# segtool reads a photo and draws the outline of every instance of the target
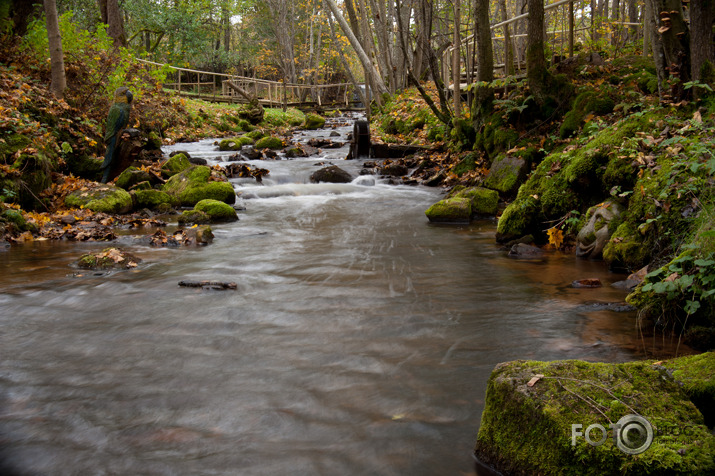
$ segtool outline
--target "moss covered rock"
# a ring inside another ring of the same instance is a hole
[[[178,223],[183,225],[190,224],[205,224],[211,222],[211,218],[205,213],[195,209],[190,210],[185,210],[178,218]]]
[[[471,212],[472,216],[492,216],[496,215],[498,208],[499,195],[496,191],[482,187],[472,187],[466,188],[460,187],[459,189],[455,188],[452,193],[449,194],[447,198],[466,198],[470,200]]]
[[[147,208],[155,210],[161,208],[163,211],[167,206],[170,208],[180,205],[180,202],[178,198],[160,190],[150,189],[141,189],[130,192],[134,197],[137,208]]]
[[[133,255],[113,246],[112,248],[107,248],[98,253],[88,253],[79,258],[77,264],[80,268],[97,270],[116,269],[127,269],[136,267],[141,260]]]
[[[10,224],[18,231],[37,231],[37,226],[27,221],[20,211],[13,209],[5,209],[0,214],[0,222]]]
[[[209,199],[199,201],[195,206],[194,210],[205,213],[213,222],[237,221],[238,219],[235,209],[229,205],[221,201]]]
[[[700,354],[688,356],[667,360],[661,364],[682,387],[685,392],[704,416],[706,425],[712,428],[715,424],[715,352],[707,352]]]
[[[136,184],[144,182],[151,183],[155,180],[149,172],[130,166],[121,173],[115,180],[115,185],[120,188],[127,190],[133,188]]]
[[[634,226],[631,221],[621,223],[617,228],[603,249],[603,258],[608,263],[611,268],[622,269],[626,269],[632,271],[639,269],[646,264],[650,257],[651,253],[651,247],[649,242]]]
[[[425,213],[430,222],[461,223],[469,223],[472,214],[471,199],[463,197],[454,197],[439,201],[427,209]]]
[[[539,205],[537,199],[533,197],[528,197],[514,202],[507,207],[499,218],[497,228],[496,240],[501,243],[511,241],[522,237],[531,234],[535,224],[538,223]]]
[[[316,114],[306,114],[305,119],[304,128],[308,130],[313,130],[318,129],[323,127],[326,121],[323,117]]]
[[[483,183],[485,187],[495,190],[504,195],[513,195],[525,178],[528,172],[528,165],[524,159],[517,157],[503,156],[494,160],[488,174]]]
[[[682,387],[666,372],[648,362],[635,362],[618,364],[591,363],[571,360],[550,362],[518,361],[498,364],[490,376],[475,452],[479,460],[492,465],[505,474],[582,474],[591,475],[614,474],[671,474],[706,475],[715,472],[715,439],[704,423],[703,417]],[[634,431],[629,431],[625,440],[622,430],[628,428],[632,430],[642,424],[644,439]],[[649,447],[645,438],[648,425],[654,437]],[[591,442],[603,442],[595,446],[589,444],[584,436],[588,431]],[[601,425],[603,432],[598,427],[589,429],[590,425]],[[634,416],[638,424],[628,423]],[[620,423],[620,430],[610,425]],[[636,453],[629,454],[622,449]]]
[[[283,147],[283,143],[281,139],[277,137],[267,136],[269,137],[264,137],[256,141],[255,146],[256,149],[280,149]]]
[[[353,180],[353,176],[348,172],[336,166],[333,165],[326,167],[324,167],[310,175],[310,180],[313,183],[325,182],[332,183],[348,183]]]
[[[243,146],[248,145],[253,145],[254,142],[252,138],[246,135],[236,138],[224,139],[219,142],[219,151],[237,151],[241,150]]]
[[[161,167],[161,172],[164,177],[170,177],[190,167],[191,163],[184,153],[180,153],[174,155],[167,160]]]
[[[113,185],[107,184],[98,184],[93,188],[86,190],[78,190],[72,193],[65,198],[65,205],[69,207],[84,208],[94,211],[113,214],[118,213],[126,213],[132,210],[133,203],[131,195],[126,191]]]
[[[211,176],[211,169],[206,166],[192,166],[187,169],[171,177],[162,188],[163,191],[179,199],[181,206],[193,206],[200,201],[206,199],[212,199],[221,201],[230,204],[235,203],[235,191],[230,183],[222,181],[210,181]]]

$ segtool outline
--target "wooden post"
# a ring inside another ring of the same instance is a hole
[[[177,69],[178,79],[178,91],[179,97],[181,94],[181,69]]]
[[[284,77],[283,84],[283,112],[286,112],[287,110],[287,95],[286,82]]]

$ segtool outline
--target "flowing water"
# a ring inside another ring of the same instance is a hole
[[[81,254],[108,246],[103,243],[32,243],[0,254],[0,469],[12,474],[303,475],[395,475],[474,474],[472,451],[480,421],[487,380],[496,362],[523,358],[621,361],[639,356],[634,314],[594,310],[588,303],[622,301],[625,294],[607,285],[623,277],[610,274],[603,265],[556,254],[538,262],[511,260],[494,242],[495,223],[486,220],[467,226],[432,226],[423,211],[440,197],[438,189],[389,185],[366,175],[349,184],[309,184],[308,177],[318,162],[331,162],[357,175],[362,163],[343,160],[346,148],[307,159],[250,162],[271,171],[262,186],[249,179],[232,180],[241,197],[240,222],[215,226],[215,242],[204,248],[152,248],[128,233],[118,243],[144,260],[136,270],[81,274],[71,265]],[[216,291],[178,287],[185,279],[234,281],[238,290]],[[211,141],[174,146],[215,162],[228,154],[215,153]],[[573,279],[599,277],[607,286],[599,289],[571,289]],[[344,141],[347,127],[338,128]]]

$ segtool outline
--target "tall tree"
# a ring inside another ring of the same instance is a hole
[[[119,7],[118,0],[98,0],[101,18],[103,23],[107,24],[107,34],[113,39],[115,47],[124,47],[127,45],[127,41],[124,28],[123,18]]]
[[[374,66],[365,52],[350,26],[345,19],[340,11],[338,6],[335,0],[324,0],[333,14],[333,16],[340,26],[362,64],[364,69],[368,72],[378,95],[389,94],[389,91],[385,85],[383,79]]]
[[[645,0],[651,2],[651,21],[658,25],[658,29],[654,33],[652,37],[654,60],[658,76],[660,100],[665,99],[668,94],[665,90],[665,82],[671,77],[678,80],[673,85],[670,93],[676,98],[684,97],[683,83],[690,80],[690,65],[689,30],[684,18],[681,0]]]
[[[691,75],[692,79],[711,83],[715,82],[715,43],[713,40],[713,25],[715,21],[715,1],[711,0],[691,0],[690,7],[690,16],[691,38],[690,46],[691,60]]]
[[[546,92],[550,76],[547,67],[544,49],[544,5],[543,0],[528,0],[527,44],[526,49],[527,75],[527,79],[530,90],[539,103],[543,104],[543,100]]]
[[[477,46],[477,76],[478,84],[472,107],[472,115],[475,129],[479,130],[485,119],[491,112],[494,95],[492,88],[487,84],[494,80],[493,75],[494,65],[491,32],[489,21],[489,0],[476,0],[475,13],[476,24],[475,22]]]
[[[58,99],[63,99],[66,86],[66,79],[64,65],[62,45],[58,19],[57,9],[55,0],[44,0],[44,7],[46,18],[46,25],[48,33],[48,38],[51,62],[51,90]]]

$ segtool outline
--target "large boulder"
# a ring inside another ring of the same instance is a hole
[[[448,196],[448,198],[466,198],[470,200],[471,204],[471,210],[472,216],[495,216],[498,210],[499,195],[497,191],[481,187],[473,187],[465,188],[460,186],[455,188]]]
[[[326,182],[333,183],[348,183],[352,181],[353,177],[350,173],[336,166],[333,165],[325,167],[311,174],[310,179],[312,183]]]
[[[506,156],[495,160],[490,169],[488,174],[483,183],[485,187],[495,190],[507,196],[514,194],[527,175],[528,171],[528,164],[523,158]]]
[[[472,212],[470,199],[463,197],[455,197],[439,201],[427,209],[425,213],[430,222],[461,223],[469,223]]]
[[[669,361],[666,367],[646,361],[610,364],[570,360],[553,362],[517,361],[498,364],[488,382],[485,406],[474,453],[480,461],[491,465],[504,474],[570,474],[591,475],[614,474],[679,474],[698,475],[715,474],[715,438],[709,431],[702,414],[691,400],[685,388],[700,388],[700,384],[690,381],[687,387],[682,386],[672,368],[687,368]],[[699,381],[709,381],[708,388],[712,388],[714,357],[712,353],[706,356],[708,371],[700,373]]]
[[[283,148],[283,143],[281,139],[277,137],[267,136],[257,140],[254,147],[257,149],[270,149],[275,150]]]
[[[218,145],[220,151],[239,151],[246,145],[253,145],[254,141],[253,139],[246,135],[237,138],[233,138],[225,139],[221,140]]]
[[[147,171],[138,169],[138,168],[131,166],[126,169],[116,178],[115,183],[116,186],[126,190],[129,190],[138,184],[143,182],[147,182],[151,184],[158,183],[158,179]]]
[[[235,203],[235,191],[230,183],[223,181],[209,181],[212,177],[211,170],[208,166],[192,166],[187,169],[171,177],[162,188],[163,191],[177,198],[182,206],[194,206],[200,201],[206,199],[212,199],[221,201],[230,204]]]
[[[212,222],[219,222],[236,221],[238,218],[235,209],[226,203],[216,200],[208,199],[199,201],[195,206],[194,210],[205,213],[209,217]]]
[[[141,189],[131,191],[130,193],[133,197],[137,208],[146,208],[163,211],[174,207],[180,205],[180,202],[178,198],[160,190],[150,189]]]
[[[319,129],[323,127],[326,121],[323,117],[316,114],[307,114],[305,117],[304,129],[311,130]]]
[[[97,212],[116,214],[126,213],[132,210],[133,203],[132,198],[128,192],[111,184],[97,184],[91,188],[78,190],[72,193],[65,198],[65,205],[72,208],[85,208]]]
[[[183,153],[179,153],[172,156],[164,162],[161,166],[161,172],[164,177],[170,177],[188,168],[192,165],[188,158]]]

